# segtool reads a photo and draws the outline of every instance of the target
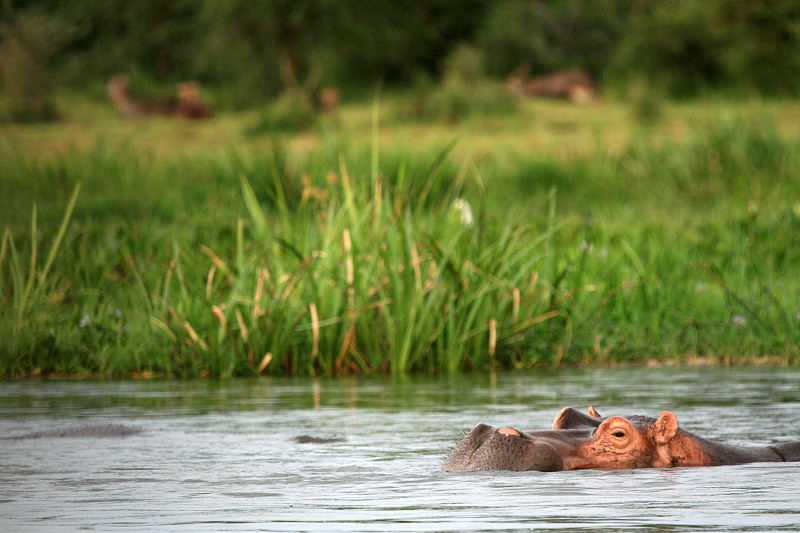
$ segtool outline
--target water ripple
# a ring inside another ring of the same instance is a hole
[[[33,382],[0,384],[0,434],[11,436],[81,423],[134,425],[148,429],[142,436],[116,439],[42,439],[5,441],[0,448],[0,531],[71,531],[77,529],[152,531],[534,531],[800,531],[800,463],[747,465],[696,469],[530,473],[494,472],[444,473],[438,467],[458,433],[478,422],[534,428],[548,427],[560,407],[595,405],[604,414],[657,414],[663,409],[673,409],[685,428],[724,442],[762,444],[800,439],[800,372],[794,369],[642,369],[636,368],[433,378],[318,380],[238,380],[227,382]],[[299,444],[297,436],[315,437]]]

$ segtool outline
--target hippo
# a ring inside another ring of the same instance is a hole
[[[442,468],[447,471],[498,470],[525,471],[555,471],[585,469],[611,470],[645,468],[717,466],[761,462],[800,462],[800,442],[795,442],[759,447],[734,446],[706,440],[678,427],[677,417],[671,411],[663,411],[656,419],[643,416],[614,416],[604,418],[592,407],[584,414],[567,406],[559,412],[555,419],[551,430],[533,431],[521,431],[508,427],[497,428],[480,423],[454,447]]]
[[[1,438],[5,440],[42,439],[55,438],[68,438],[127,437],[133,435],[137,435],[143,432],[141,428],[117,424],[87,424],[39,431],[20,435]]]

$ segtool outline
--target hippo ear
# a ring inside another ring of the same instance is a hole
[[[551,429],[555,430],[558,429],[563,429],[567,428],[569,424],[569,420],[571,419],[570,413],[574,411],[571,407],[564,407],[556,416],[552,425]]]
[[[600,419],[586,415],[570,407],[566,407],[561,410],[554,420],[552,427],[553,430],[564,429],[595,428],[600,425],[601,421]]]
[[[601,415],[596,410],[593,406],[589,406],[588,410],[588,414],[590,417],[601,418]]]
[[[676,417],[671,411],[663,411],[654,424],[655,434],[655,440],[658,445],[663,445],[669,442],[675,435],[678,429],[678,422]]]

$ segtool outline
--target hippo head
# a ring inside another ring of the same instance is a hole
[[[564,470],[563,461],[558,449],[545,439],[529,438],[510,428],[496,428],[480,423],[457,444],[443,466],[443,470],[450,471],[475,470],[552,471]]]
[[[495,428],[480,423],[455,446],[442,468],[449,471],[478,470],[550,471],[584,469],[624,469],[650,467],[671,466],[668,444],[678,433],[678,424],[675,415],[666,410],[656,419],[640,416],[603,418],[591,407],[587,416],[571,408],[564,408],[556,417],[551,430],[539,431],[521,431],[507,427]]]

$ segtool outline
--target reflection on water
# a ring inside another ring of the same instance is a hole
[[[438,470],[452,441],[477,422],[534,429],[548,427],[561,406],[596,407],[605,415],[656,414],[667,408],[675,411],[683,427],[706,437],[731,443],[763,444],[800,439],[800,372],[796,369],[652,369],[636,368],[442,377],[206,381],[44,382],[0,383],[0,435],[11,436],[78,423],[123,424],[145,428],[144,433],[124,438],[4,440],[0,445],[0,531],[116,530],[401,531],[482,531],[547,529],[577,531],[800,531],[800,463],[747,465],[714,468],[601,472],[516,473],[504,472],[445,473]]]

